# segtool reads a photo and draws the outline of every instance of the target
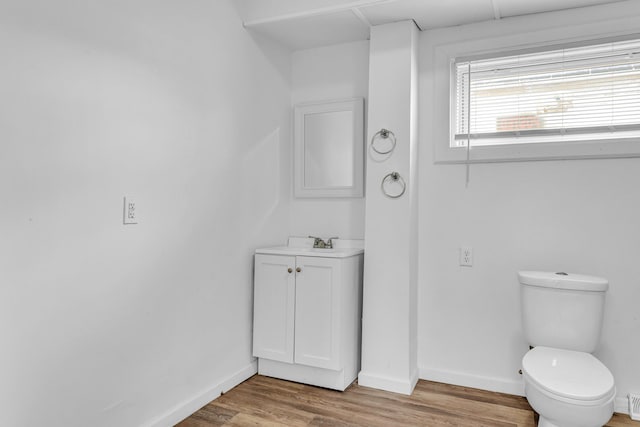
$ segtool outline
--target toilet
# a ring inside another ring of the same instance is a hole
[[[532,407],[539,415],[538,427],[602,427],[608,422],[613,414],[616,391],[613,376],[606,366],[591,354],[598,345],[603,321],[605,295],[609,285],[607,279],[575,274],[528,271],[522,271],[518,273],[521,290],[521,300],[523,331],[531,349],[522,359],[522,369],[526,397]]]

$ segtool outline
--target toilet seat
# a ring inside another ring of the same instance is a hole
[[[615,388],[613,376],[607,368],[597,359],[588,353],[539,346],[529,351],[522,360],[524,378],[546,395],[554,399],[577,405],[589,406],[602,404],[610,400],[615,394]]]

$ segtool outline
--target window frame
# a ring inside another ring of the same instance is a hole
[[[597,33],[582,37],[566,37],[562,39],[543,32],[518,34],[509,37],[477,39],[444,45],[436,46],[434,52],[435,77],[434,81],[436,98],[444,101],[443,96],[438,94],[438,87],[448,87],[446,130],[433,130],[436,137],[434,163],[481,163],[523,161],[610,158],[623,158],[640,157],[640,137],[614,138],[599,138],[558,142],[514,143],[506,142],[500,145],[472,146],[468,151],[466,146],[452,147],[451,142],[455,135],[456,117],[456,103],[455,62],[465,60],[476,60],[528,53],[541,52],[572,47],[586,46],[619,40],[640,39],[640,34],[635,28],[634,31],[622,31],[614,33]],[[521,42],[528,39],[528,43]]]

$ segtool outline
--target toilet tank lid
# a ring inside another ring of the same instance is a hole
[[[604,292],[608,290],[609,283],[607,279],[593,276],[583,275],[570,273],[566,273],[531,271],[519,271],[518,277],[521,284],[533,286],[562,289],[598,292]]]

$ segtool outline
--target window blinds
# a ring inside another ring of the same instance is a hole
[[[640,136],[640,39],[635,39],[485,59],[456,61],[453,70],[456,85],[455,126],[452,146],[466,146],[469,139],[471,145],[485,145],[620,138]]]

